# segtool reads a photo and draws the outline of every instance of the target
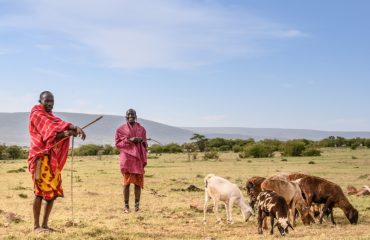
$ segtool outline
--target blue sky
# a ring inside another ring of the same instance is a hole
[[[370,102],[370,17],[368,13],[370,2],[365,0],[347,1],[303,1],[287,0],[283,1],[205,0],[150,0],[62,1],[0,0],[0,112],[27,112],[37,102],[38,94],[44,90],[51,90],[55,96],[55,111],[114,114],[121,115],[129,108],[136,108],[139,117],[175,126],[266,127],[353,131],[370,131],[370,112],[367,108]]]

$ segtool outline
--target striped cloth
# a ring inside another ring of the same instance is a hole
[[[61,172],[63,168],[66,161],[69,147],[69,139],[64,141],[60,143],[56,146],[51,149],[51,148],[56,142],[56,136],[58,132],[62,132],[68,129],[70,125],[70,123],[63,121],[59,118],[55,116],[50,112],[46,112],[42,105],[35,105],[32,109],[30,115],[29,122],[30,146],[28,160],[29,170],[33,175],[35,171],[36,159],[41,158],[46,154],[48,154],[50,158],[50,164],[52,172],[55,172],[58,167]]]

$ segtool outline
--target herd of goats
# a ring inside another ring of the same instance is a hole
[[[271,225],[270,234],[273,234],[274,227],[277,227],[281,235],[284,236],[288,233],[288,228],[294,229],[296,219],[299,214],[304,225],[309,225],[317,220],[322,223],[324,215],[331,218],[331,222],[335,224],[333,213],[333,208],[338,207],[342,210],[351,224],[357,224],[358,220],[358,211],[351,204],[339,185],[322,178],[299,173],[282,173],[268,178],[260,177],[253,177],[249,179],[246,184],[247,192],[250,198],[250,204],[246,203],[238,186],[223,178],[212,174],[207,175],[204,180],[205,184],[204,223],[206,223],[206,214],[209,200],[212,199],[214,204],[214,211],[217,221],[221,222],[218,212],[218,207],[219,203],[224,203],[227,215],[227,219],[228,223],[233,223],[232,210],[234,203],[238,204],[241,210],[244,220],[247,221],[253,215],[256,208],[258,215],[258,233],[263,234],[262,229],[268,229],[267,222],[267,217],[270,217]]]

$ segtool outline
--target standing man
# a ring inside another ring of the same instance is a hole
[[[31,140],[30,145],[28,161],[28,165],[34,184],[35,199],[33,204],[34,226],[34,230],[38,232],[43,231],[51,231],[48,225],[48,219],[53,206],[54,200],[58,197],[63,197],[63,193],[61,177],[61,172],[66,161],[69,147],[69,136],[81,137],[84,140],[86,136],[82,129],[69,123],[64,121],[53,115],[52,111],[54,104],[54,96],[50,91],[45,91],[40,94],[39,101],[40,104],[34,106],[31,111],[29,119],[29,132]],[[46,202],[43,219],[41,227],[39,221],[42,202],[43,198]],[[61,142],[55,145],[59,140]],[[65,139],[64,141],[60,140]]]
[[[123,175],[123,184],[124,206],[124,212],[129,213],[129,206],[130,184],[134,184],[135,204],[135,212],[140,210],[139,206],[140,200],[141,190],[144,184],[144,168],[147,163],[147,148],[146,129],[136,122],[137,118],[136,111],[130,108],[126,113],[126,123],[122,125],[116,130],[115,143],[120,152],[120,168]]]

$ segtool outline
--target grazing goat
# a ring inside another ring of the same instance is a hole
[[[289,207],[291,214],[291,221],[293,222],[293,226],[295,226],[296,207],[301,215],[301,219],[304,224],[307,225],[314,221],[310,214],[309,208],[304,200],[302,196],[301,190],[297,182],[291,182],[283,180],[276,180],[268,178],[262,182],[261,187],[263,191],[269,190],[275,192],[284,198]]]
[[[297,180],[298,183],[302,191],[303,196],[309,206],[313,203],[325,204],[320,215],[320,223],[322,223],[323,217],[324,214],[331,215],[331,220],[333,224],[336,224],[334,220],[333,211],[333,207],[338,207],[342,209],[351,224],[357,224],[358,220],[358,212],[350,203],[340,187],[340,186],[325,179],[317,177],[312,176],[308,176]]]
[[[310,176],[311,175],[307,175],[302,173],[292,173],[287,176],[287,177],[289,181],[293,181],[298,179]]]
[[[248,179],[246,184],[247,194],[249,195],[250,199],[250,204],[253,209],[257,198],[258,194],[262,191],[261,187],[261,183],[267,178],[256,176],[255,176]]]
[[[239,206],[244,220],[247,221],[253,213],[253,209],[246,203],[245,203],[244,199],[240,190],[236,185],[225,179],[214,175],[210,174],[204,178],[205,186],[205,193],[204,214],[204,218],[203,220],[206,224],[206,218],[205,218],[208,202],[211,197],[214,203],[214,212],[216,216],[217,222],[221,222],[221,219],[218,214],[218,208],[219,202],[224,202],[227,215],[227,219],[228,223],[233,224],[232,212],[232,208],[235,201]]]
[[[284,236],[288,233],[288,226],[294,230],[290,223],[288,219],[288,210],[289,212],[288,206],[284,198],[276,193],[272,191],[264,191],[258,194],[256,205],[258,210],[258,233],[261,234],[263,233],[262,228],[262,224],[264,220],[267,216],[270,216],[271,223],[271,227],[270,234],[273,234],[273,230],[276,225],[281,235]],[[274,224],[275,219],[278,221]]]
[[[318,220],[323,208],[324,204],[320,204],[312,203],[311,210],[313,214],[314,217]],[[288,180],[290,181],[294,181],[305,177],[309,177],[310,175],[305,174],[301,173],[292,173],[288,175]]]

